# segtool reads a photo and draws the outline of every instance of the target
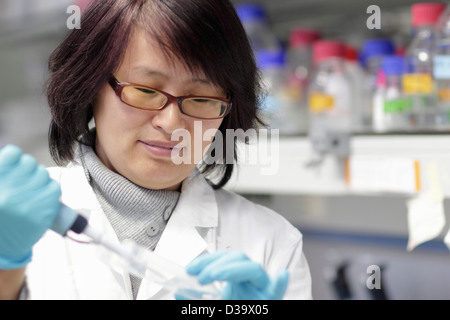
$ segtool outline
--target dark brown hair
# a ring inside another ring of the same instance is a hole
[[[72,160],[74,156],[74,145],[83,138],[83,142],[92,146],[95,144],[95,134],[89,130],[88,125],[93,116],[92,104],[96,95],[105,84],[109,75],[119,67],[128,43],[133,28],[141,27],[158,40],[166,54],[173,58],[180,59],[193,72],[201,70],[212,82],[225,90],[231,97],[233,106],[231,111],[224,119],[220,128],[223,138],[226,139],[226,129],[241,129],[246,130],[254,127],[259,120],[257,116],[259,85],[259,77],[252,50],[245,32],[232,4],[226,0],[94,0],[83,16],[81,22],[81,29],[74,29],[52,54],[49,63],[50,78],[47,83],[46,91],[52,116],[49,132],[49,143],[51,155],[58,165],[63,165]],[[234,165],[226,163],[226,146],[229,141],[224,141],[221,163],[203,164],[201,171],[206,174],[215,188],[223,187],[230,179]]]

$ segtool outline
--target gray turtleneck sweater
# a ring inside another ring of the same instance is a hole
[[[124,177],[108,169],[100,160],[92,148],[85,145],[80,144],[79,154],[88,180],[94,191],[105,214],[116,233],[119,240],[131,239],[143,246],[153,251],[176,205],[180,195],[179,191],[155,190],[147,189],[137,185]],[[140,285],[142,279],[131,275],[131,282],[134,299],[136,298]]]

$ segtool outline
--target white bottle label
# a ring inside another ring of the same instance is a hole
[[[434,61],[433,74],[435,79],[450,79],[450,55],[436,55],[434,58],[433,63]]]

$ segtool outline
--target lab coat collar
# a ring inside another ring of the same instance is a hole
[[[62,202],[81,214],[88,220],[90,225],[94,227],[97,231],[106,234],[110,234],[112,239],[113,240],[119,242],[112,227],[108,220],[104,214],[100,204],[87,178],[83,167],[75,163],[70,163],[68,168],[61,177],[61,185],[70,188],[72,192],[64,192],[64,188],[63,190],[61,200]],[[79,240],[84,240],[84,235],[74,236]]]
[[[196,256],[206,249],[208,245],[204,230],[217,227],[218,223],[218,211],[216,202],[214,192],[200,173],[196,169],[182,184],[181,194],[176,207],[159,241],[155,251],[159,254],[184,266],[188,263]]]
[[[76,192],[64,192],[64,188],[62,194],[61,201],[73,209],[83,214],[86,218],[90,218],[92,211],[97,211],[101,209],[101,207],[85,175],[83,167],[74,163],[68,164],[67,170],[63,170],[60,179],[61,186],[66,186],[72,190],[76,190]]]
[[[182,192],[181,194],[185,201],[188,209],[186,216],[190,218],[193,225],[206,228],[213,227],[217,227],[218,223],[218,212],[217,205],[213,189],[197,169],[182,183]]]

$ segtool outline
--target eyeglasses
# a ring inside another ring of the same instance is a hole
[[[171,103],[176,101],[182,114],[201,119],[219,119],[224,117],[230,112],[232,104],[230,100],[225,98],[205,96],[185,96],[175,97],[163,91],[141,85],[130,83],[120,83],[112,74],[108,82],[122,102],[132,107],[145,110],[162,110]]]

